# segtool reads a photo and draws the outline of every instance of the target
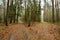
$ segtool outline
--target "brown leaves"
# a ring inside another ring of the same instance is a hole
[[[15,24],[8,26],[7,31],[6,29],[7,32],[4,37],[3,40],[5,38],[7,40],[12,37],[10,36],[13,36],[13,39],[16,40],[58,40],[56,39],[60,40],[58,30],[57,32],[58,26],[53,24],[44,22],[45,23],[41,23],[35,22],[37,23],[34,23],[30,26],[32,27],[25,27],[25,25],[23,24]],[[2,33],[2,32],[1,31],[1,33]]]

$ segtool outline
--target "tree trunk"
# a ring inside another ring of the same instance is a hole
[[[53,21],[52,19],[53,23],[55,22],[54,11],[54,0],[52,0],[52,17]]]
[[[44,21],[48,20],[46,18],[47,15],[46,14],[46,0],[44,0]]]
[[[6,2],[7,1],[3,0],[4,10],[4,24],[5,22],[5,8]]]
[[[13,23],[15,23],[16,13],[14,15],[14,19]]]
[[[17,24],[18,22],[18,0],[16,0],[16,12]]]
[[[41,10],[41,0],[39,2],[39,19],[38,17],[39,20],[38,21],[40,22]]]
[[[55,0],[55,4],[56,10],[56,19],[58,23],[59,21],[59,7],[58,0]]]
[[[31,6],[32,4],[31,4],[31,0],[30,1],[28,1],[28,4],[29,6],[26,7],[29,7],[29,9],[28,9],[29,11],[28,11],[28,17],[30,18],[28,19],[28,27],[30,27],[31,24],[31,13],[32,13],[31,10],[33,8]],[[30,6],[30,7],[29,6]]]
[[[12,23],[12,17],[10,17],[10,23]]]
[[[7,10],[5,18],[5,25],[8,26],[8,12],[9,4],[9,0],[7,0]]]
[[[12,7],[11,13],[12,13],[10,17],[10,22],[11,24],[14,16],[13,5],[13,0],[11,2],[11,9]]]

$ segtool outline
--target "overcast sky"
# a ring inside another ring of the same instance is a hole
[[[44,6],[44,0],[41,0],[41,6]],[[51,0],[47,0],[48,3],[51,4]],[[3,2],[2,1],[4,0],[0,0],[0,6]],[[60,3],[60,0],[59,1]]]
[[[43,0],[40,1],[42,1],[41,3],[42,7],[44,5]],[[0,6],[2,4],[2,0],[0,0]]]
[[[2,4],[2,0],[0,0],[0,6]]]

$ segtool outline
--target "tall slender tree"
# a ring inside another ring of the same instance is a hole
[[[17,24],[18,22],[18,0],[15,0],[16,6],[16,14]]]
[[[10,9],[10,23],[12,23],[13,17],[13,11],[14,13],[13,8],[13,0],[11,0]]]
[[[5,17],[6,11],[5,10],[6,0],[3,0],[4,10],[4,24],[5,22]]]
[[[38,16],[38,21],[40,22],[41,10],[41,0],[39,0],[38,9],[38,14],[37,12]]]
[[[28,0],[27,10],[28,12],[28,18],[29,16],[28,21],[28,28],[31,24],[31,12],[32,14],[31,9],[32,9],[31,4],[32,6],[31,0]]]
[[[9,0],[7,0],[7,9],[5,19],[5,25],[8,26],[8,21],[7,18],[8,20],[8,16],[9,4]]]
[[[55,4],[56,10],[56,19],[58,23],[59,20],[59,4],[58,0],[55,0]]]
[[[12,7],[13,11],[12,9],[13,13],[13,23],[17,22],[16,21],[15,18],[16,20],[16,4],[17,3],[13,4],[14,0],[12,2]]]
[[[53,23],[55,22],[54,11],[54,0],[50,0],[52,1],[52,17],[53,21],[52,19]]]
[[[25,12],[25,21],[27,21],[27,17],[26,10],[26,0],[24,2],[25,4],[25,8],[24,6]]]
[[[44,19],[46,22],[46,0],[44,0]]]

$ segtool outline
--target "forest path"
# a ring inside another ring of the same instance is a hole
[[[60,35],[59,31],[60,33],[59,28],[60,30],[59,26],[49,23],[43,22],[45,23],[33,23],[35,24],[30,26],[32,27],[25,27],[25,25],[21,24],[15,24],[8,26],[7,32],[4,37],[3,40],[60,40]]]

